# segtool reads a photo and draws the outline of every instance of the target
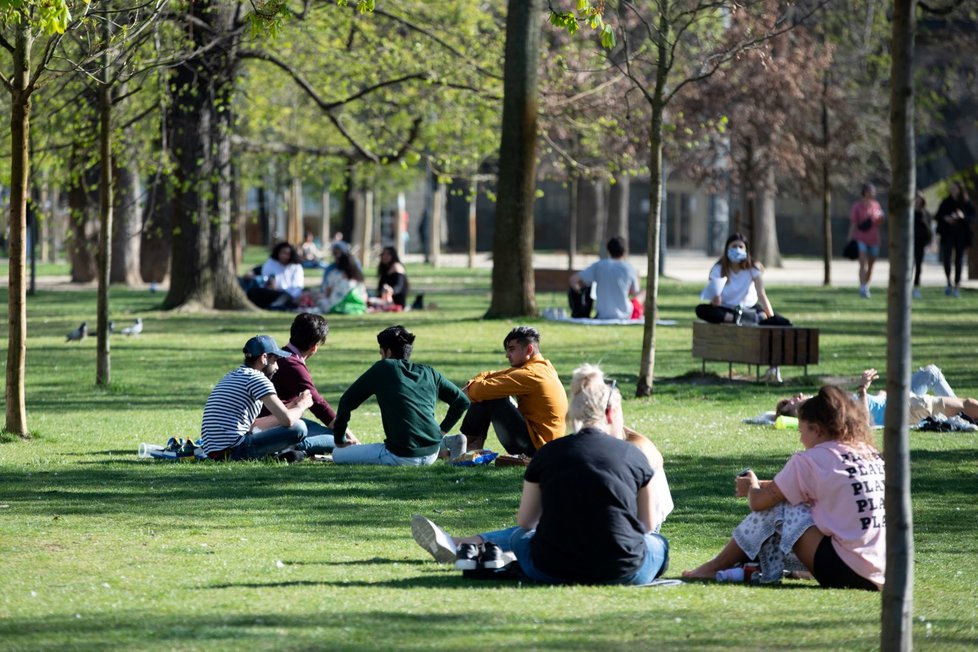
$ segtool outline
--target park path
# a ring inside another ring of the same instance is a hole
[[[764,279],[767,286],[787,285],[818,286],[822,284],[824,274],[822,260],[813,258],[787,258],[781,268],[767,268]],[[715,259],[699,251],[685,250],[670,251],[667,256],[665,264],[665,277],[688,283],[705,284],[708,273]],[[857,287],[857,262],[838,258],[832,261],[832,284],[837,287]],[[927,254],[922,275],[922,285],[929,287],[942,287],[945,281],[943,271],[934,254]],[[37,286],[43,288],[72,289],[88,289],[96,287],[95,283],[72,284],[68,275],[37,277]],[[534,253],[534,266],[538,268],[565,268],[567,264],[566,253]],[[879,260],[875,265],[872,288],[882,292],[887,282],[889,271],[888,260]],[[441,254],[440,267],[466,267],[468,258],[466,254]],[[645,256],[631,255],[628,261],[644,276],[647,264]],[[580,254],[575,257],[575,266],[580,269],[597,260],[597,256]],[[492,268],[491,254],[481,252],[476,258],[475,265],[481,268]],[[405,258],[408,263],[422,263],[424,257],[420,254],[408,254]],[[964,288],[978,290],[978,280],[966,280],[961,284]],[[8,282],[7,274],[0,276],[0,287],[6,287]]]

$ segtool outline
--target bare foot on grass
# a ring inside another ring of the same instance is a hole
[[[707,562],[693,569],[682,571],[681,575],[683,579],[700,580],[715,580],[716,571],[725,569],[720,566],[715,559]]]

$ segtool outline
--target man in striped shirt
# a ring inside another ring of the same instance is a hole
[[[256,459],[291,450],[306,439],[307,429],[301,417],[312,404],[311,394],[307,389],[286,404],[280,400],[270,379],[277,370],[279,358],[288,358],[291,354],[279,348],[274,339],[267,335],[258,335],[248,340],[243,349],[245,356],[243,365],[228,373],[213,389],[205,405],[202,423],[202,447],[210,458],[218,460]],[[263,405],[271,413],[264,417],[257,417]]]

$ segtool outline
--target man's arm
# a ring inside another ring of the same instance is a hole
[[[377,363],[360,376],[341,396],[333,425],[335,444],[340,448],[353,442],[346,438],[346,432],[352,411],[356,409],[366,400],[375,393],[373,388],[380,385],[374,384],[381,381],[377,378]]]
[[[483,372],[468,382],[465,388],[466,395],[473,401],[482,401],[526,394],[539,384],[539,379],[524,366],[493,372]]]
[[[440,400],[448,404],[449,408],[444,419],[440,425],[440,429],[443,433],[447,433],[458,421],[470,405],[470,401],[464,392],[453,383],[444,378],[439,372],[435,371],[438,390],[438,396]]]
[[[269,411],[271,415],[254,420],[253,427],[264,429],[277,426],[291,427],[301,418],[303,413],[313,404],[309,391],[304,391],[287,405],[282,402],[275,393],[267,394],[261,398],[262,403]]]

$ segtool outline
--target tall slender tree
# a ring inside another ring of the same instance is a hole
[[[887,402],[884,431],[884,458],[886,466],[886,484],[884,500],[887,520],[886,545],[887,549],[886,574],[881,613],[881,651],[908,650],[912,649],[913,527],[910,489],[909,392],[911,353],[911,290],[913,255],[913,198],[916,191],[913,69],[916,26],[916,0],[895,0],[892,21],[890,93],[890,156],[892,176],[889,198],[890,221],[888,238],[890,265],[887,305]]]
[[[9,57],[10,68],[0,71],[0,82],[10,95],[11,183],[9,233],[8,335],[5,396],[5,431],[22,436],[29,435],[24,390],[26,351],[26,270],[27,202],[30,184],[30,135],[32,95],[49,74],[47,67],[71,21],[71,9],[76,5],[68,0],[9,0],[0,6],[0,46]],[[87,4],[78,2],[83,12]]]

